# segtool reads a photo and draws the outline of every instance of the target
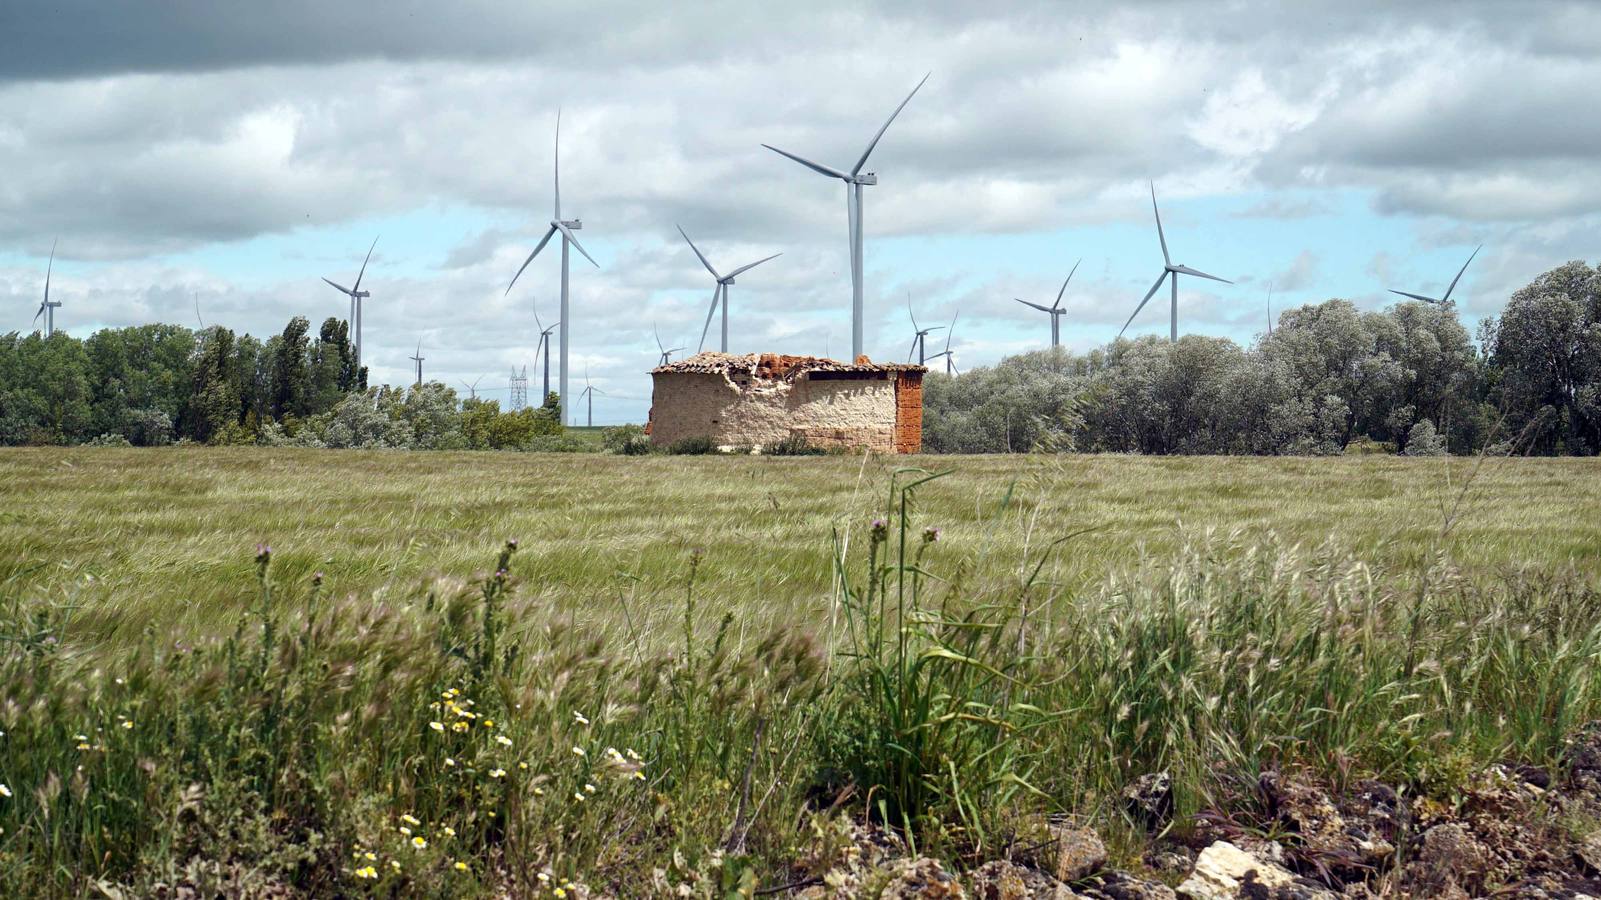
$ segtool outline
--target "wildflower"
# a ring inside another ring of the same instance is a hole
[[[583,793],[579,792],[575,792],[573,795],[574,799],[579,802],[584,802],[588,798]]]
[[[494,728],[495,724],[494,720],[490,719],[485,719],[482,723],[483,726],[487,728]]]
[[[406,824],[415,826],[421,824],[420,820],[409,814],[405,814],[400,817]]]
[[[466,719],[473,719],[477,718],[476,714],[464,708],[458,708],[454,711],[458,717]]]
[[[550,875],[545,872],[541,872],[537,874],[538,880],[542,883],[548,883],[550,880]]]
[[[12,791],[5,783],[0,783],[0,797],[10,798],[14,795]]]
[[[632,777],[637,780],[646,780],[646,777],[642,771],[635,771]]]
[[[584,792],[592,794],[596,791],[595,785],[589,783],[585,783],[583,787]]]
[[[534,792],[535,796],[543,796],[545,793],[544,789],[540,787],[535,787]]]
[[[79,734],[74,737],[79,742],[84,742],[88,741],[88,736],[83,734]]]
[[[355,870],[354,874],[356,878],[367,879],[377,879],[377,873],[374,867],[370,866],[365,866]]]
[[[499,768],[495,768],[488,773],[491,778],[499,779],[504,777],[506,774],[506,770]]]
[[[409,827],[405,826],[400,826],[398,829],[399,832],[404,835],[411,835],[412,831]]]
[[[642,761],[642,758],[634,749],[630,748],[625,752],[629,759],[636,761]]]
[[[428,726],[437,732],[444,732],[444,725],[438,721],[431,721]]]
[[[925,543],[932,543],[937,541],[941,534],[942,529],[936,526],[929,526],[923,530],[923,539]]]
[[[450,757],[446,757],[444,760],[444,764],[448,767],[452,767],[456,766],[456,761]]]
[[[411,839],[412,846],[418,850],[425,849],[428,845],[427,841],[422,836],[416,836]]]
[[[130,719],[123,721],[121,726],[122,728],[131,730],[134,726],[134,721]]]
[[[81,742],[76,745],[76,749],[80,751],[88,751],[92,749],[92,747],[89,743],[85,742]]]
[[[369,861],[376,861],[378,856],[374,853],[369,851],[362,854],[363,858]]]
[[[457,861],[452,865],[457,871],[466,872],[469,868],[465,862]]]
[[[513,741],[504,735],[497,735],[495,739],[497,743],[501,744],[503,746],[511,746]]]
[[[116,684],[120,686],[126,684],[125,678],[118,677],[114,679]]]
[[[456,832],[451,826],[445,826],[441,829],[443,834],[448,837],[452,837],[456,836]]]
[[[396,860],[391,859],[389,862],[390,867],[395,871],[398,872],[401,870],[401,864]]]
[[[555,898],[564,898],[567,893],[565,889],[561,887],[556,887],[552,893]]]
[[[518,766],[520,770],[527,770],[529,767],[528,763],[524,762],[519,762]]]
[[[463,732],[467,731],[469,727],[467,723],[463,721],[454,722],[451,727],[454,732]]]
[[[887,538],[887,532],[888,524],[886,520],[882,518],[874,518],[871,524],[871,537],[876,542],[881,542]]]
[[[576,723],[585,726],[590,725],[590,720],[577,711],[573,711],[573,715]]]
[[[586,751],[581,747],[575,745],[572,749],[572,752],[579,757],[583,757],[587,756]]]

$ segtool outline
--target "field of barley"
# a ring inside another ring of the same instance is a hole
[[[1298,459],[1097,457],[731,458],[167,448],[10,450],[0,462],[0,895],[665,896],[782,895],[859,879],[837,896],[868,896],[869,874],[838,871],[853,828],[878,827],[961,873],[1018,850],[1035,816],[1089,823],[1108,842],[1112,865],[1161,881],[1142,861],[1227,827],[1245,835],[1280,834],[1252,787],[1269,772],[1296,772],[1335,788],[1370,778],[1445,810],[1493,764],[1557,770],[1577,730],[1601,715],[1601,466],[1589,459]],[[1324,850],[1285,837],[1287,865],[1330,884],[1400,885],[1413,836],[1401,825],[1381,842],[1391,854],[1345,869]],[[1131,785],[1170,785],[1157,803],[1130,807]],[[1510,869],[1481,877],[1487,891],[1528,874]],[[1562,814],[1578,841],[1581,816]]]

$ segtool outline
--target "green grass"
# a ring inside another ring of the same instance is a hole
[[[648,617],[658,613],[692,549],[704,550],[703,585],[752,616],[753,624],[814,625],[829,606],[829,528],[864,521],[879,508],[887,473],[906,460],[843,457],[766,459],[403,453],[237,449],[105,450],[0,450],[0,577],[13,591],[80,604],[86,629],[117,640],[150,627],[218,631],[251,603],[250,560],[257,542],[273,545],[279,575],[301,583],[320,570],[330,594],[404,594],[437,575],[462,580],[482,571],[487,549],[520,538],[530,587],[593,625],[614,624],[619,592],[635,592]],[[968,557],[981,589],[1015,583],[1028,550],[1072,529],[1097,528],[1043,574],[1045,582],[1070,590],[1135,563],[1142,550],[1159,555],[1176,548],[1181,530],[1239,531],[1312,547],[1329,541],[1366,559],[1416,567],[1432,550],[1442,526],[1442,504],[1451,504],[1474,463],[1462,460],[1056,457],[921,457],[920,463],[955,471],[923,492],[923,516],[947,531],[936,557]],[[1468,491],[1468,514],[1442,547],[1460,563],[1475,568],[1601,568],[1601,463],[1591,460],[1517,459],[1490,462]]]
[[[1364,459],[926,458],[693,458],[176,449],[151,451],[77,449],[0,452],[0,785],[0,895],[91,895],[101,883],[141,896],[182,881],[204,894],[550,895],[539,874],[618,894],[715,896],[812,874],[832,830],[818,806],[844,796],[843,814],[884,816],[928,851],[965,865],[1000,852],[1023,814],[1072,812],[1136,852],[1144,834],[1114,799],[1131,778],[1159,769],[1173,773],[1179,816],[1220,809],[1249,823],[1249,787],[1262,769],[1300,765],[1334,780],[1370,776],[1449,800],[1466,774],[1503,759],[1554,764],[1567,732],[1601,713],[1601,466],[1586,460],[1493,460],[1467,482],[1473,461]],[[954,470],[904,494],[907,461]]]

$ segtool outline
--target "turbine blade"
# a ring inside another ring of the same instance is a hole
[[[907,302],[909,316],[914,327],[914,331],[921,333],[916,319],[911,300],[910,294],[908,291]]]
[[[598,269],[599,265],[593,259],[583,248],[569,228],[563,224],[555,225],[580,253]]]
[[[1429,297],[1417,294],[1391,289],[1391,292],[1403,296],[1426,303],[1434,304],[1443,302],[1441,299]]]
[[[52,249],[47,267],[47,276],[44,291],[44,301],[47,305],[49,301],[49,293],[52,271],[53,273],[53,257],[57,246],[58,240],[53,240]]]
[[[527,258],[513,278],[507,288],[505,294],[508,295],[511,289],[515,284],[517,280],[526,268],[546,245],[550,239],[556,232],[557,228],[553,225],[547,230],[546,234]]]
[[[653,335],[656,343],[657,343],[659,352],[665,352],[661,340],[660,342],[659,332],[655,324],[653,322]]]
[[[1154,192],[1154,182],[1151,182],[1151,188],[1152,202],[1162,250],[1165,264],[1171,266],[1171,261],[1162,226]]]
[[[1082,260],[1081,257],[1076,263],[1065,280],[1056,300],[1052,307],[1053,311],[1058,308],[1064,294],[1066,287],[1075,273]]]
[[[1121,337],[1129,325],[1160,287],[1169,275],[1169,271],[1165,269],[1162,274],[1147,293],[1131,315],[1128,320],[1120,331],[1118,336]]]
[[[763,143],[762,146],[803,165],[823,175],[849,181],[851,176],[838,170],[811,161],[797,155]]]
[[[952,322],[948,329],[947,338],[945,345],[945,353],[949,355],[950,349],[950,343],[954,333],[954,329],[959,313],[959,309],[955,315],[954,313]]]
[[[1175,272],[1216,281],[1228,284],[1232,284],[1232,282],[1222,278],[1205,273],[1187,266],[1179,265],[1177,266],[1172,266],[1171,270]]]
[[[738,268],[729,273],[725,278],[732,278],[761,264],[784,255],[780,252]]]
[[[42,303],[32,321],[36,324],[38,320],[43,314],[46,308],[44,303]]]
[[[870,142],[851,172],[853,176],[859,174],[879,141],[890,125],[932,74],[928,72],[919,82],[889,117]]]
[[[697,349],[697,354],[703,350],[706,337],[713,317],[717,309],[723,288],[723,284],[719,283],[714,286],[713,296],[701,337]]]
[[[559,180],[559,143],[561,110],[559,106],[556,123],[555,136],[554,165],[554,220],[561,221],[560,185]]]
[[[681,226],[676,226],[697,257],[702,263],[705,268],[713,275],[714,279],[722,279],[720,275],[688,237]]]
[[[918,343],[918,337],[914,336],[909,349],[907,360],[910,361],[916,350]]]
[[[1028,301],[1016,298],[1013,298],[1018,302],[1035,309],[1049,313],[1053,312],[1052,308]]]
[[[1456,276],[1441,299],[1441,303],[1449,300],[1450,296],[1466,269],[1478,252],[1483,248],[1481,244],[1470,256]]]
[[[336,283],[325,277],[322,279],[327,283],[346,295],[352,295],[353,291],[350,289]]]
[[[371,255],[379,237],[375,237],[374,241],[370,247],[354,285],[353,291],[359,291],[361,282],[366,266],[370,260]]]

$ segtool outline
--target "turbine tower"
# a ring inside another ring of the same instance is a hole
[[[680,225],[678,229],[697,257],[714,279],[715,283],[712,300],[697,352],[703,347],[707,331],[720,302],[722,307],[721,336],[720,351],[728,353],[728,287],[735,283],[736,276],[783,254],[778,253],[738,268],[725,275],[720,275],[688,237]]]
[[[1151,187],[1153,209],[1164,259],[1164,268],[1161,275],[1136,308],[1119,333],[1120,338],[1132,321],[1161,286],[1163,281],[1171,277],[1170,341],[1176,343],[1178,335],[1178,275],[1184,274],[1229,284],[1233,282],[1197,270],[1181,264],[1172,264],[1169,254],[1160,220],[1153,183]]]
[[[653,331],[660,355],[658,366],[664,366],[670,363],[672,354],[686,349],[682,347],[676,348],[666,348],[661,341],[660,337],[655,325],[653,323]]]
[[[1478,252],[1483,249],[1481,245],[1475,249],[1451,283],[1442,298],[1434,298],[1413,293],[1391,289],[1391,292],[1426,303],[1444,306],[1450,303],[1450,297],[1466,269]]]
[[[560,232],[562,239],[560,310],[559,326],[561,343],[559,376],[560,422],[567,425],[568,414],[567,399],[569,348],[569,246],[576,249],[598,269],[598,265],[581,246],[573,232],[582,229],[581,219],[563,220],[561,212],[559,177],[559,144],[560,110],[557,112],[554,169],[554,215],[544,236],[529,255],[509,284],[505,294],[508,294],[522,273],[556,233]]]
[[[414,387],[421,387],[423,378],[422,375],[422,364],[425,358],[421,356],[420,347],[420,339],[416,351],[416,355],[409,358],[416,362],[416,382]]]
[[[43,300],[33,320],[36,324],[42,315],[45,320],[45,328],[44,337],[47,339],[53,335],[54,326],[53,322],[55,309],[62,306],[61,301],[51,301],[49,296],[51,276],[53,271],[53,258],[56,248],[56,242],[53,242],[52,249],[47,267],[47,274],[45,283]]]
[[[552,332],[562,323],[558,322],[548,327],[542,326],[535,308],[536,326],[541,328],[539,342],[536,348],[536,358],[543,354],[543,393],[540,398],[541,407],[550,394],[550,340]]]
[[[951,343],[954,332],[954,327],[959,316],[959,310],[953,317],[952,323],[947,329],[947,334],[944,349],[940,352],[929,356],[928,360],[932,361],[941,357],[945,357],[945,375],[950,376],[958,374],[954,362],[954,356],[951,347]]]
[[[1051,316],[1051,348],[1059,347],[1060,319],[1067,311],[1060,305],[1065,293],[1065,289],[1082,260],[1080,259],[1074,266],[1065,280],[1054,303],[1049,307],[1021,299],[1015,298],[1017,302],[1041,311],[1045,312]]]
[[[593,395],[598,394],[605,395],[604,391],[592,388],[589,383],[589,378],[586,367],[585,378],[585,389],[581,393],[579,399],[583,399],[587,398],[587,410],[586,427],[593,428],[593,419],[592,415],[593,407]]]
[[[889,126],[932,74],[928,73],[902,102],[875,135],[849,173],[817,163],[767,144],[762,145],[822,175],[843,180],[847,189],[848,221],[851,257],[852,291],[852,362],[863,353],[863,229],[862,186],[877,184],[876,173],[861,173],[870,155]]]
[[[356,368],[360,369],[362,345],[361,331],[362,319],[362,299],[369,297],[371,292],[361,291],[361,281],[378,238],[375,237],[352,288],[347,288],[324,277],[324,281],[348,297],[350,301],[349,317],[347,321],[352,338]]]
[[[918,357],[918,365],[926,365],[927,358],[926,353],[926,338],[932,331],[943,330],[945,326],[935,326],[927,328],[920,328],[915,317],[909,293],[908,296],[908,310],[914,329],[914,336],[908,356],[908,363],[914,354]]]

